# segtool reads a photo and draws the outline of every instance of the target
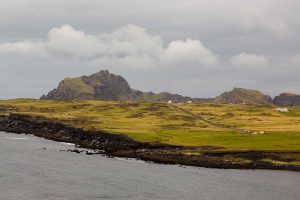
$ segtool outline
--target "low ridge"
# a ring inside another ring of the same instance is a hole
[[[223,93],[214,100],[214,103],[236,104],[246,104],[269,105],[273,103],[271,97],[263,94],[259,91],[251,89],[238,88],[234,88],[232,91],[226,92]]]
[[[207,101],[207,99],[199,99],[188,97],[183,96],[178,94],[173,94],[165,92],[157,94],[150,92],[143,92],[138,90],[132,89],[126,80],[121,76],[112,74],[107,70],[103,70],[99,72],[88,76],[83,76],[75,78],[66,78],[60,82],[57,88],[49,92],[48,94],[41,97],[42,100],[126,100],[139,101],[160,102],[164,102],[170,100],[175,102],[194,101]]]
[[[296,94],[288,93],[284,93],[280,94],[281,95],[275,97],[274,99],[274,103],[277,105],[284,106],[300,106],[300,95]]]
[[[270,105],[274,104],[284,106],[300,106],[300,95],[287,93],[283,93],[273,99],[269,96],[264,94],[257,90],[240,88],[234,88],[230,92],[225,92],[215,98],[194,98],[166,92],[158,93],[148,92],[132,89],[126,80],[126,79],[121,76],[110,73],[108,70],[102,70],[89,76],[84,76],[73,78],[66,78],[60,82],[57,88],[49,92],[48,94],[41,97],[42,100],[102,100],[125,101],[134,101],[157,102],[165,102],[169,101],[178,102],[182,102],[191,101],[201,103],[212,103],[235,104],[245,104],[266,105]]]

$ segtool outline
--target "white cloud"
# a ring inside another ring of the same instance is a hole
[[[217,57],[208,49],[204,47],[202,43],[198,40],[196,40],[186,39],[185,41],[179,40],[170,42],[168,46],[165,50],[165,56],[166,62],[170,63],[193,64],[212,65],[217,64]]]
[[[269,65],[269,61],[267,57],[264,55],[249,54],[245,53],[241,53],[238,55],[236,55],[232,57],[230,61],[233,66],[251,67],[262,67],[267,66]]]
[[[52,28],[49,32],[46,39],[37,41],[24,41],[12,43],[0,43],[0,55],[22,54],[36,58],[36,55],[46,55],[65,58],[80,59],[88,60],[92,63],[99,65],[113,65],[136,69],[146,69],[163,66],[184,64],[203,65],[212,65],[217,63],[217,57],[198,40],[193,40],[189,39],[172,41],[165,47],[161,36],[148,33],[144,28],[133,25],[128,25],[120,28],[110,33],[102,33],[98,35],[89,35],[80,30],[76,30],[70,25],[64,25],[58,28]]]
[[[83,32],[78,30],[75,30],[72,26],[68,25],[64,25],[59,28],[52,28],[48,34],[48,39],[46,43],[44,44],[47,48],[50,53],[55,54],[59,54],[71,56],[76,57],[86,57],[91,56],[95,54],[100,51],[103,51],[96,37],[94,36],[87,35]]]
[[[5,56],[12,56],[10,55],[18,56],[22,56],[26,57],[28,56],[39,57],[43,57],[47,56],[47,52],[45,48],[45,46],[43,42],[35,41],[31,41],[27,40],[29,41],[12,42],[0,43],[0,55]]]

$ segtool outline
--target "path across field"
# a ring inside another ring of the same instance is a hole
[[[203,117],[199,115],[197,115],[183,108],[173,104],[167,104],[170,106],[183,112],[192,116],[213,126],[221,128],[229,129],[233,131],[235,131],[241,133],[250,133],[253,132],[248,130],[235,128],[232,126],[221,124],[208,120]]]

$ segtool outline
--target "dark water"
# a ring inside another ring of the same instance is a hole
[[[251,170],[227,170],[172,166],[152,164],[148,164],[140,161],[126,160],[111,158],[107,158],[97,155],[90,156],[76,153],[58,151],[66,149],[74,149],[71,145],[49,141],[32,136],[19,135],[0,132],[0,200],[77,200],[100,199],[135,199],[139,200],[154,199],[175,199],[186,200],[190,199],[201,200],[300,200],[300,173],[283,171]]]

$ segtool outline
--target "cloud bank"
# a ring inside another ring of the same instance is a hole
[[[93,73],[102,69],[108,69],[112,72],[124,76],[134,88],[147,91],[153,90],[155,92],[166,91],[199,97],[212,97],[233,87],[255,88],[272,95],[276,95],[285,91],[300,93],[299,81],[300,67],[300,23],[299,18],[300,0],[200,0],[163,0],[128,0],[124,1],[98,0],[53,0],[45,2],[40,0],[2,0],[0,9],[0,98],[31,97],[38,97],[57,86],[58,82],[67,76],[72,77]]]
[[[69,25],[63,25],[59,27],[52,28],[48,33],[46,39],[20,41],[7,43],[0,43],[0,56],[23,56],[32,58],[51,57],[69,59],[87,60],[93,64],[104,65],[114,65],[136,69],[149,69],[162,66],[166,67],[171,65],[190,64],[202,66],[209,66],[217,64],[218,60],[216,55],[210,50],[205,47],[200,40],[195,40],[189,39],[172,41],[165,45],[161,36],[148,33],[144,28],[131,24],[120,28],[110,33],[102,33],[98,35],[88,34]]]

